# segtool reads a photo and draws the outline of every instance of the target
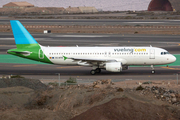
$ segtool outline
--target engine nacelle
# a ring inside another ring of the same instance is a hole
[[[122,71],[122,63],[120,62],[112,62],[110,63],[106,63],[105,66],[106,70],[112,72],[118,72]]]

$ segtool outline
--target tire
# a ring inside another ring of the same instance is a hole
[[[155,72],[155,70],[152,70],[151,73],[154,74]]]
[[[96,73],[96,71],[94,70],[92,70],[90,71],[91,75],[95,75]]]
[[[101,69],[99,68],[98,67],[95,71],[97,72],[95,73],[101,73]]]

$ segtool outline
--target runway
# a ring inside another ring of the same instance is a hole
[[[86,46],[146,46],[161,47],[169,51],[170,53],[175,54],[180,54],[180,35],[139,35],[135,34],[129,35],[106,34],[107,35],[101,34],[32,34],[32,36],[36,39],[39,44],[46,46],[74,46],[78,45],[79,47]],[[0,54],[5,54],[8,49],[16,47],[15,44],[15,42],[12,33],[0,33]]]
[[[67,79],[70,77],[74,77],[80,80],[89,80],[102,79],[125,80],[176,80],[176,74],[180,73],[180,67],[174,66],[176,67],[168,67],[170,68],[162,67],[155,67],[156,73],[151,75],[151,71],[150,67],[132,67],[128,70],[117,73],[108,72],[103,70],[102,73],[93,76],[89,73],[91,69],[90,67],[68,66],[50,65],[22,64],[0,63],[0,75],[9,75],[13,74],[14,75],[19,74],[28,77],[42,79],[58,79],[56,73],[60,73],[62,79]],[[180,41],[179,43],[180,36],[172,35],[153,35],[155,36],[149,35],[115,35],[111,34],[107,35],[97,34],[32,34],[37,41],[42,45],[47,46],[74,46],[78,45],[79,47],[84,46],[148,46],[152,45],[154,47],[161,47],[167,50],[173,54],[180,54]],[[16,48],[12,33],[0,33],[0,54],[6,54],[6,50],[12,48]]]
[[[150,67],[130,67],[129,70],[123,71],[119,73],[107,72],[109,71],[102,70],[102,72],[98,74],[94,75],[90,75],[90,71],[91,69],[90,67],[74,66],[65,66],[53,65],[25,64],[15,64],[7,63],[9,64],[4,63],[0,63],[0,71],[1,75],[20,75],[31,78],[38,79],[51,80],[58,79],[58,77],[57,73],[60,73],[61,79],[63,80],[67,79],[66,80],[70,77],[76,78],[80,80],[85,80],[85,81],[89,80],[106,79],[111,79],[114,81],[133,80],[176,80],[177,76],[180,72],[180,67],[168,67],[170,68],[164,67],[155,67],[156,72],[155,74],[151,74],[151,70]]]
[[[179,26],[180,22],[180,20],[131,20],[127,19],[123,20],[122,19],[118,20],[104,19],[19,19],[20,22],[25,25],[93,25],[97,26],[108,25],[124,25],[122,26],[129,25],[153,25],[151,26],[158,25],[162,25],[166,26],[167,25],[172,26],[170,25],[175,26],[173,25]],[[10,24],[10,20],[0,20],[0,25],[3,24]]]

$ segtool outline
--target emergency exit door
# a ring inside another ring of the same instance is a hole
[[[150,49],[150,59],[155,59],[155,49]]]

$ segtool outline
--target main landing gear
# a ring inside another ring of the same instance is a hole
[[[91,75],[95,75],[97,73],[101,73],[101,69],[99,68],[94,69],[96,70],[92,70],[90,71]]]
[[[152,69],[151,73],[154,74],[155,72],[153,65],[151,65],[151,69]]]

